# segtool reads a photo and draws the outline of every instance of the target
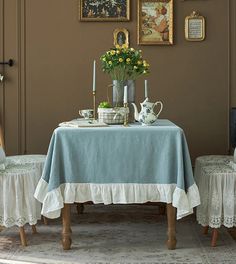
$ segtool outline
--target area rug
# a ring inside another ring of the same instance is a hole
[[[187,217],[177,222],[177,246],[176,250],[168,250],[165,245],[167,228],[166,216],[158,214],[158,206],[152,205],[113,205],[109,206],[97,205],[86,205],[84,214],[78,216],[75,212],[72,215],[72,220],[73,242],[71,250],[67,251],[63,251],[60,243],[61,224],[59,220],[50,220],[48,226],[41,224],[38,225],[38,235],[32,235],[30,227],[26,228],[28,242],[29,246],[24,248],[20,244],[17,228],[6,229],[0,232],[0,264],[4,263],[21,264],[25,263],[70,264],[74,263],[81,264],[105,264],[112,263],[135,264],[152,264],[156,263],[169,264],[190,264],[223,263],[231,264],[236,263],[236,243],[224,228],[221,228],[217,247],[211,248],[210,243],[211,239],[211,235],[202,235],[202,229],[196,222],[194,216]]]

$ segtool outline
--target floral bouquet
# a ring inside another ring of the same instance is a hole
[[[103,72],[105,72],[109,74],[113,80],[118,80],[122,81],[127,80],[134,80],[140,76],[149,73],[149,66],[150,66],[147,61],[143,59],[141,50],[136,50],[133,48],[125,48],[121,47],[123,48],[113,48],[108,51],[103,55],[101,57],[102,66]]]

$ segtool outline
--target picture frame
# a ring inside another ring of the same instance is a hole
[[[98,21],[104,22],[105,21],[117,21],[115,22],[124,21],[129,21],[130,19],[130,0],[117,0],[113,2],[109,0],[105,0],[101,1],[97,0],[78,0],[79,2],[79,20],[81,21],[85,21],[89,22]]]
[[[198,13],[197,11],[193,11],[190,15],[185,18],[185,39],[188,41],[203,41],[205,38],[205,18]]]
[[[138,0],[138,20],[137,33],[138,39],[137,41],[139,45],[173,45],[173,0]]]
[[[128,48],[129,46],[129,33],[127,29],[125,28],[118,28],[113,31],[114,46],[117,48]]]

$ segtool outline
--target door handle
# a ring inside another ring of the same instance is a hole
[[[4,77],[1,73],[0,76],[0,82],[3,82]]]
[[[14,63],[13,59],[10,59],[6,62],[0,62],[1,65],[10,65],[8,66],[12,67]]]

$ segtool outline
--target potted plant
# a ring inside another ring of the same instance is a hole
[[[116,47],[111,49],[101,56],[101,60],[103,72],[108,73],[111,77],[113,81],[113,106],[123,106],[123,100],[124,86],[127,85],[128,87],[128,102],[134,102],[134,96],[135,92],[134,81],[140,76],[149,73],[149,69],[150,65],[147,61],[143,59],[141,50],[136,50],[133,48],[120,47]]]
[[[124,116],[128,114],[129,112],[129,110],[124,108],[125,107],[112,107],[112,105],[108,102],[101,102],[98,107],[98,118],[100,122],[103,122],[107,124],[120,124],[124,123]]]

